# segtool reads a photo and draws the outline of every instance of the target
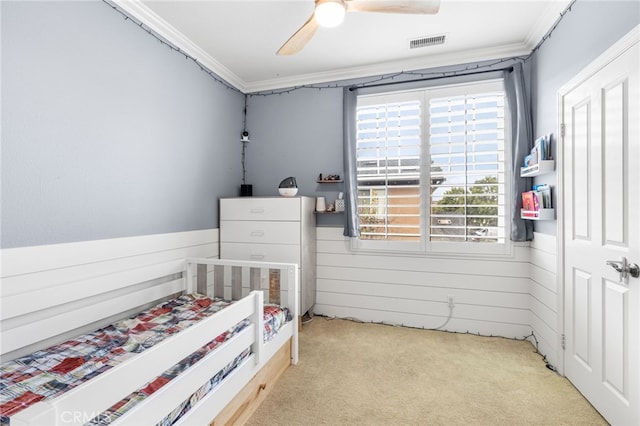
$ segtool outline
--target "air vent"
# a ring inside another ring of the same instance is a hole
[[[446,36],[443,34],[441,35],[436,35],[423,37],[410,40],[409,45],[410,49],[420,48],[429,46],[440,45],[445,43]]]

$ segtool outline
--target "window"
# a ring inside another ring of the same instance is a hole
[[[508,144],[505,140],[505,95],[501,80],[486,82],[391,93],[359,96],[356,113],[357,129],[356,164],[358,192],[358,211],[362,246],[437,251],[484,250],[506,245],[508,232],[506,171],[508,166]]]

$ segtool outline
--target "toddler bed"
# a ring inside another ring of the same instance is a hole
[[[297,342],[298,322],[290,320],[298,316],[298,265],[211,259],[186,259],[131,269],[71,282],[60,282],[31,291],[24,291],[24,280],[15,277],[3,283],[2,314],[1,414],[3,424],[17,425],[34,424],[133,424],[224,424],[244,421],[266,395],[272,384],[290,363],[297,363]],[[70,339],[68,334],[88,328],[88,324],[101,326]],[[124,319],[112,320],[125,312]],[[57,339],[63,343],[49,344]]]

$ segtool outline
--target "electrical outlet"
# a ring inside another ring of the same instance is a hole
[[[451,295],[449,295],[448,298],[448,304],[449,308],[453,309],[455,305],[454,301],[454,297]]]

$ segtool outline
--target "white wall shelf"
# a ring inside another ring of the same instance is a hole
[[[532,211],[526,210],[521,210],[521,218],[529,220],[555,220],[555,209],[551,208],[546,208],[535,211],[531,210]]]
[[[316,181],[319,184],[327,184],[342,183],[343,181],[341,175],[337,174],[326,174],[320,173]]]
[[[553,172],[554,170],[554,160],[543,160],[539,163],[528,167],[521,167],[520,177],[532,177]]]

